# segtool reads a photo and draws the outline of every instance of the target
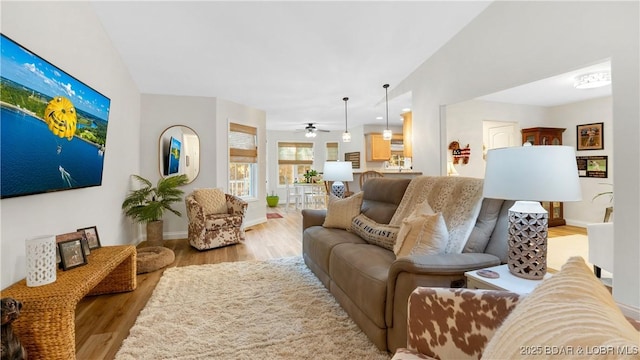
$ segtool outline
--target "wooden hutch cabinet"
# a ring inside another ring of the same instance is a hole
[[[533,145],[562,145],[562,134],[566,129],[562,128],[536,127],[532,128],[522,129],[522,143],[529,142]],[[548,225],[549,227],[566,225],[566,221],[563,217],[563,202],[541,202],[542,206],[548,211]]]

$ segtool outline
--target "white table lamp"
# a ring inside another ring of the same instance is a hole
[[[516,276],[528,279],[542,279],[546,273],[548,214],[539,201],[581,201],[581,191],[579,181],[574,147],[553,145],[551,146],[529,146],[494,149],[488,151],[483,194],[485,198],[516,200],[515,204],[509,210],[509,243],[508,266],[510,272]]]
[[[324,163],[323,174],[323,181],[334,181],[331,190],[333,194],[341,198],[346,194],[344,193],[349,191],[347,183],[345,191],[345,184],[342,182],[349,181],[353,181],[353,177],[352,162],[331,161]]]

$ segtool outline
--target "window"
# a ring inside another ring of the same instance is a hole
[[[255,197],[257,192],[257,133],[257,129],[253,127],[232,123],[230,123],[229,132],[229,152],[230,156],[229,163],[229,190],[230,194],[242,197]]]
[[[326,161],[338,161],[338,154],[339,156],[338,147],[338,142],[327,142],[326,145],[326,152],[325,157]]]
[[[297,143],[287,142],[278,142],[278,155],[279,177],[278,184],[283,185],[290,184],[296,181],[302,181],[304,173],[312,168],[313,160],[313,143],[295,142]]]

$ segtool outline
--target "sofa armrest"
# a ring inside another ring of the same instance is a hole
[[[480,357],[486,345],[507,316],[515,307],[520,299],[520,295],[505,291],[459,289],[431,288],[419,287],[412,292],[408,301],[407,334],[407,348],[412,351],[439,359],[476,359]]]
[[[236,215],[240,215],[244,218],[248,203],[235,195],[225,194],[226,201],[229,214]]]
[[[493,255],[484,253],[460,253],[458,254],[417,255],[406,256],[397,258],[391,266],[389,279],[395,279],[400,272],[407,272],[419,274],[435,275],[440,274],[448,275],[453,274],[462,274],[467,271],[493,266],[500,265],[500,259]]]
[[[460,288],[466,286],[464,272],[499,265],[501,260],[494,255],[482,253],[461,253],[459,254],[415,255],[398,258],[392,263],[388,273],[385,315],[385,322],[390,331],[388,338],[391,350],[405,345],[406,329],[407,303],[408,297],[416,287]]]
[[[326,209],[303,209],[301,212],[303,218],[302,221],[302,231],[312,226],[322,226],[325,220],[326,214]]]

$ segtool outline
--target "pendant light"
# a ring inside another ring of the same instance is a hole
[[[385,90],[386,113],[386,128],[383,132],[383,140],[391,140],[392,138],[392,132],[389,128],[389,124],[388,121],[389,117],[388,104],[388,90],[389,84],[384,84],[383,87]]]
[[[351,142],[351,135],[348,130],[347,111],[347,102],[349,99],[348,97],[344,97],[343,100],[345,103],[345,131],[342,135],[342,141],[346,143],[347,142]]]

